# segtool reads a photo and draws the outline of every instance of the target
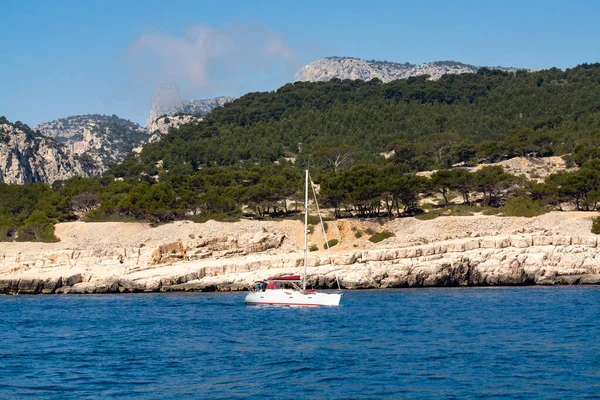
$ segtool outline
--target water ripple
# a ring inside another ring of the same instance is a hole
[[[242,293],[183,293],[126,295],[60,296],[0,296],[0,327],[2,331],[0,353],[0,398],[179,398],[378,398],[571,398],[600,396],[600,287],[462,288],[347,292],[339,308],[245,307]]]

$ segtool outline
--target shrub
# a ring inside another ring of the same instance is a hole
[[[520,216],[529,218],[543,214],[547,211],[541,202],[532,200],[528,197],[522,196],[516,196],[509,199],[506,204],[502,209],[503,215],[510,216]]]
[[[309,249],[310,252],[317,251],[319,249],[318,246],[313,244],[313,245],[310,246]]]
[[[432,220],[440,216],[439,212],[435,211],[430,211],[432,212],[429,212],[415,216],[416,219],[421,220]]]
[[[23,228],[19,233],[18,241],[29,241],[52,242],[56,242],[60,240],[54,235],[54,224],[58,223],[58,220],[51,218],[43,211],[34,211],[24,222]]]
[[[0,215],[0,241],[7,241],[14,240],[14,237],[17,232],[17,227],[12,221],[7,218]]]
[[[310,215],[308,217],[308,224],[311,225],[317,225],[320,223],[320,219],[318,216]],[[301,217],[302,221],[304,218],[303,214]]]
[[[429,211],[430,212],[418,215],[414,217],[420,220],[431,220],[441,216],[472,216],[475,212],[479,212],[481,210],[480,207],[475,206],[463,205],[453,205],[445,207]]]
[[[0,241],[8,241],[13,239],[15,234],[17,230],[15,227],[11,226],[1,226],[0,224]]]
[[[488,207],[482,211],[483,216],[484,215],[488,215],[487,216],[493,215],[497,215],[500,214],[502,210],[500,208]]]
[[[354,235],[356,239],[357,238],[358,239],[362,237],[363,236],[363,232],[361,230],[357,230],[359,231],[356,231]]]
[[[600,234],[600,217],[595,217],[597,218],[593,218],[593,220],[591,232],[595,234]]]
[[[339,243],[338,239],[332,239],[330,240],[324,244],[324,248],[330,248],[338,244]]]
[[[368,229],[365,229],[365,233],[367,233],[369,235],[374,235],[375,233],[376,232],[372,229],[370,228],[366,228]]]
[[[309,215],[308,218],[308,224],[315,225],[321,224],[320,223],[322,219],[325,225],[325,221],[330,221],[334,220],[334,219],[330,217],[322,216],[321,218],[317,215]],[[302,214],[300,215],[299,215],[292,219],[297,219],[303,221],[304,221],[304,215]]]
[[[474,215],[475,212],[479,212],[480,208],[476,206],[462,205],[455,205],[457,206],[452,206],[448,207],[448,211],[443,215],[456,216],[470,216]]]
[[[240,219],[240,215],[236,213],[232,214],[222,213],[215,212],[217,213],[203,213],[192,216],[188,216],[187,219],[196,223],[205,223],[211,220],[222,222],[238,222]]]
[[[395,234],[389,231],[385,230],[372,235],[368,240],[374,243],[377,243],[389,238],[395,236]]]

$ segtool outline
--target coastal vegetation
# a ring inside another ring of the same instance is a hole
[[[325,243],[323,247],[326,249],[336,246],[339,242],[339,240],[337,239],[331,239]]]
[[[371,236],[369,239],[372,243],[378,243],[382,241],[391,237],[395,236],[396,235],[392,232],[385,230],[384,231],[378,232]]]
[[[529,217],[570,204],[577,210],[597,210],[600,199],[600,64],[584,64],[571,69],[510,73],[482,68],[476,74],[448,75],[435,82],[420,77],[390,82],[338,80],[288,84],[274,92],[250,93],[215,110],[201,121],[171,130],[160,142],[146,144],[140,153],[134,153],[96,179],[83,179],[78,177],[48,185],[34,183],[21,186],[0,184],[0,240],[53,240],[52,225],[58,221],[128,221],[141,220],[156,223],[184,219],[194,220],[252,218],[294,218],[302,211],[302,169],[309,167],[320,190],[321,202],[337,218],[368,218],[418,216],[430,218],[478,212]],[[551,175],[544,180],[530,181],[493,164],[471,172],[467,167],[519,157],[544,157],[561,155],[575,169]],[[425,210],[422,198],[437,200]],[[427,177],[418,171],[438,170]]]

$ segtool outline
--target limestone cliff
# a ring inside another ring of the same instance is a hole
[[[480,67],[453,61],[439,61],[426,63],[418,65],[407,63],[401,63],[382,61],[368,61],[360,59],[347,57],[327,57],[318,60],[301,68],[295,75],[295,81],[328,81],[334,78],[342,79],[358,79],[367,81],[376,78],[384,82],[400,79],[404,79],[413,76],[429,75],[431,79],[436,80],[445,74],[475,73]],[[488,67],[513,72],[518,69],[510,67]]]
[[[99,175],[113,164],[121,162],[127,154],[137,147],[148,141],[149,137],[147,131],[136,123],[114,116],[110,116],[93,114],[67,117],[36,125],[34,129],[43,135],[53,138],[57,143],[62,144],[64,149],[75,158],[89,171],[89,175]]]
[[[57,180],[68,179],[74,175],[87,176],[93,175],[94,171],[86,168],[65,146],[61,145],[51,138],[46,137],[32,130],[26,125],[19,122],[12,124],[2,117],[0,121],[0,182],[11,184],[24,184],[30,182],[42,182],[51,183]]]

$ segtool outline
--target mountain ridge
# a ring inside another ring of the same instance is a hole
[[[96,114],[87,114],[60,118],[53,121],[37,124],[33,129],[43,135],[55,139],[57,143],[63,145],[66,152],[83,160],[94,170],[93,175],[99,175],[112,165],[121,162],[130,151],[148,141],[149,135],[147,131],[136,123],[113,115],[111,116]]]
[[[319,59],[299,69],[295,76],[295,81],[327,81],[333,79],[360,79],[366,81],[377,78],[384,82],[400,79],[404,79],[414,76],[429,75],[431,80],[436,80],[447,74],[475,73],[481,68],[495,69],[507,72],[515,72],[519,70],[533,71],[532,69],[509,67],[482,67],[451,60],[427,62],[420,64],[403,63],[387,61],[366,60],[352,57],[331,56]]]

